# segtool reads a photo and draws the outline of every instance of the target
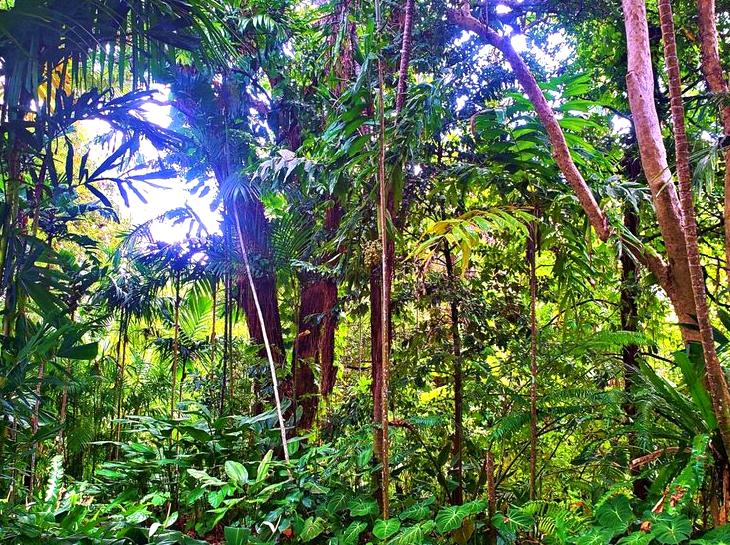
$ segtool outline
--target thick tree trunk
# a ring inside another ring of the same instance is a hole
[[[244,198],[239,198],[236,203],[242,229],[243,242],[251,258],[253,281],[258,297],[274,359],[277,365],[282,365],[284,361],[284,343],[278,305],[276,277],[272,262],[268,219],[265,218],[263,205],[258,199],[248,196]],[[260,353],[262,359],[267,357],[264,346],[264,334],[258,316],[253,294],[245,276],[241,275],[237,278],[238,292],[238,302],[244,312],[250,337],[253,342],[262,347]]]
[[[692,292],[694,296],[697,323],[699,328],[706,369],[706,379],[725,452],[730,452],[730,395],[723,370],[716,351],[700,259],[696,219],[692,194],[692,175],[690,167],[690,149],[685,126],[684,108],[681,93],[681,80],[676,48],[674,25],[670,0],[658,0],[664,44],[664,54],[668,75],[672,122],[674,131],[677,169],[680,187],[681,204],[684,218],[683,222]],[[625,5],[632,0],[624,0]]]
[[[728,94],[730,90],[721,62],[720,57],[716,24],[717,20],[715,8],[715,0],[698,0],[698,20],[701,50],[702,70],[710,90],[713,94],[722,95]],[[730,147],[726,147],[725,152],[724,194],[725,240],[726,280],[730,283]],[[720,114],[725,137],[730,137],[730,105],[726,103],[721,108]]]
[[[627,86],[630,105],[644,173],[651,189],[657,217],[667,251],[670,272],[672,276],[671,289],[667,290],[681,324],[694,324],[695,307],[683,228],[683,214],[667,158],[654,99],[654,79],[645,4],[644,0],[623,0],[623,5],[627,39],[628,61]],[[684,338],[688,341],[698,339],[694,329],[682,328]]]
[[[334,362],[334,349],[337,318],[334,311],[337,304],[337,282],[333,277],[303,272],[300,276],[300,304],[298,320],[298,333],[294,343],[293,366],[295,404],[303,409],[303,413],[297,425],[299,429],[309,430],[315,422],[319,402],[318,395],[328,396],[334,388],[337,372]],[[326,211],[324,229],[331,237],[337,231],[342,215],[342,207],[336,202]],[[320,387],[318,391],[312,365],[320,368]]]

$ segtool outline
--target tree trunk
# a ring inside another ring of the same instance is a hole
[[[692,194],[692,175],[690,167],[690,149],[685,127],[684,108],[681,95],[681,80],[677,56],[673,18],[670,0],[658,0],[664,46],[664,54],[668,77],[672,123],[674,131],[677,169],[680,188],[681,205],[684,218],[683,222],[691,282],[696,309],[696,318],[699,328],[706,369],[706,379],[725,452],[730,452],[730,395],[723,370],[716,351],[705,289],[704,278],[700,260],[696,219]],[[624,0],[624,4],[630,4],[633,0]],[[662,147],[661,140],[655,146]]]
[[[272,349],[272,354],[277,365],[282,365],[284,361],[284,343],[278,305],[276,276],[272,261],[273,256],[271,252],[268,221],[265,216],[263,204],[257,199],[248,197],[238,199],[237,206],[242,228],[243,241],[251,258],[254,284],[260,303],[269,342]],[[253,295],[245,276],[239,276],[237,282],[239,291],[238,301],[244,312],[250,337],[255,344],[263,347],[264,336],[258,317]],[[262,359],[267,357],[264,348],[260,352]]]
[[[639,270],[637,265],[630,253],[622,249],[620,256],[621,266],[620,315],[622,331],[639,332],[637,299],[638,295],[638,278]],[[622,347],[622,355],[624,382],[624,390],[627,400],[623,407],[629,426],[633,421],[636,415],[636,408],[630,398],[635,392],[635,387],[639,366],[638,358],[639,348],[636,344],[630,344]],[[631,466],[630,471],[633,481],[633,489],[635,497],[641,500],[647,499],[650,485],[647,479],[638,477],[641,468]],[[624,215],[624,226],[628,232],[636,236],[638,234],[639,216],[627,206]],[[636,434],[632,432],[628,436],[628,445],[632,460],[637,455]]]
[[[620,252],[621,274],[620,303],[620,312],[621,328],[625,331],[638,332],[639,328],[637,300],[639,293],[639,268],[634,257],[623,247]],[[636,408],[630,398],[634,393],[639,367],[639,347],[633,343],[622,347],[622,354],[624,385],[624,389],[627,400],[623,407],[629,426],[633,421],[636,414]],[[626,176],[629,181],[637,182],[641,174],[641,166],[638,158],[628,154],[632,153],[635,147],[635,137],[632,137],[632,145],[624,161]],[[630,472],[633,479],[633,490],[636,497],[641,500],[645,500],[648,496],[650,482],[644,478],[637,478],[641,470],[637,467],[631,467]],[[635,237],[639,236],[639,216],[627,203],[624,213],[624,229]],[[638,455],[635,433],[628,433],[628,446],[632,459]]]
[[[715,8],[715,0],[698,0],[698,21],[700,38],[702,70],[710,91],[717,95],[725,95],[730,92],[730,88],[725,77],[720,57],[716,24],[717,20]],[[730,283],[730,147],[726,147],[725,152],[724,195],[725,238],[726,280]],[[720,110],[724,136],[730,139],[730,105],[725,103]]]
[[[530,375],[531,379],[530,392],[530,448],[529,471],[529,495],[531,500],[535,500],[537,496],[537,488],[536,481],[537,477],[538,419],[537,403],[538,399],[538,384],[537,339],[538,333],[536,312],[537,294],[536,260],[538,245],[538,227],[537,220],[532,220],[528,227],[527,256],[529,271],[530,313]],[[534,216],[538,215],[536,208]]]
[[[451,496],[451,502],[455,505],[462,505],[464,500],[463,477],[463,376],[461,348],[461,338],[459,328],[459,305],[453,292],[449,298],[450,324],[452,340],[452,351],[454,359],[453,370],[454,384],[453,388],[454,398],[454,433],[452,451],[454,462],[452,470],[452,478],[457,484]],[[444,256],[449,284],[451,287],[456,280],[453,269],[452,255],[448,243],[444,243]]]
[[[174,326],[172,352],[171,386],[170,411],[170,418],[174,419],[175,415],[176,401],[176,383],[178,367],[179,347],[179,319],[180,297],[180,272],[176,271],[174,278]]]
[[[623,6],[627,38],[628,62],[627,84],[628,96],[644,173],[651,189],[657,217],[667,251],[672,281],[667,293],[673,304],[681,324],[694,324],[695,304],[691,284],[685,237],[682,227],[683,215],[673,178],[669,167],[654,99],[654,79],[645,6],[644,0],[623,0]],[[696,331],[692,328],[682,327],[683,337],[688,341],[697,339]]]

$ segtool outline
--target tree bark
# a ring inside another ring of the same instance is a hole
[[[637,307],[639,268],[629,252],[622,249],[620,257],[621,265],[620,316],[622,331],[638,332],[638,305]],[[636,407],[631,400],[631,396],[634,394],[639,366],[638,358],[639,348],[636,344],[630,344],[622,347],[622,357],[624,381],[624,390],[627,400],[623,407],[627,422],[631,425],[636,415]],[[648,496],[650,482],[646,479],[638,477],[641,469],[631,466],[630,471],[631,475],[634,480],[632,485],[634,494],[639,500],[645,500]],[[635,212],[627,207],[624,213],[624,226],[628,232],[634,235],[638,234],[639,217]],[[637,453],[635,433],[628,433],[628,446],[632,460]]]
[[[454,464],[452,470],[452,478],[457,484],[451,496],[451,502],[455,505],[462,505],[464,500],[463,475],[463,379],[461,339],[459,328],[460,319],[458,303],[454,294],[450,292],[449,297],[450,323],[452,342],[452,351],[454,359],[453,366],[454,422],[454,433],[452,449],[452,455],[454,459]],[[448,243],[444,243],[444,256],[450,287],[455,281],[451,252]]]
[[[268,221],[265,216],[263,204],[252,196],[237,199],[236,205],[241,222],[243,241],[251,258],[253,280],[266,326],[266,331],[275,362],[279,366],[284,364],[284,346],[281,322],[278,305],[276,276],[272,261],[273,256],[270,245],[270,230]],[[237,280],[238,290],[238,302],[244,312],[250,337],[254,343],[262,347],[259,354],[266,359],[264,344],[264,333],[257,315],[257,311],[252,291],[245,276],[239,276]]]
[[[638,307],[637,300],[639,293],[639,267],[632,255],[623,247],[620,253],[621,273],[620,306],[621,330],[635,332],[639,331]],[[627,422],[630,426],[634,419],[636,414],[636,407],[630,399],[634,393],[639,367],[639,347],[635,344],[630,344],[622,347],[622,356],[624,383],[624,390],[627,400],[623,407]],[[627,180],[635,182],[639,179],[641,172],[641,165],[639,159],[631,154],[635,148],[635,137],[632,136],[631,146],[624,160],[624,166]],[[630,466],[630,472],[633,479],[632,485],[634,494],[639,500],[645,500],[648,496],[650,484],[647,479],[638,477],[640,469],[636,467]],[[624,229],[635,237],[639,236],[639,216],[629,205],[625,205],[624,218]],[[628,433],[628,447],[632,460],[638,454],[635,433]]]
[[[730,88],[725,77],[720,57],[716,24],[717,20],[715,8],[715,0],[698,0],[698,18],[701,52],[701,62],[702,70],[711,93],[718,95],[726,95],[730,92]],[[726,280],[730,283],[730,147],[726,147],[725,151],[724,196]],[[724,136],[730,139],[730,104],[725,103],[721,108],[720,112]]]
[[[530,391],[530,448],[529,471],[529,494],[531,500],[535,500],[537,496],[537,480],[538,416],[537,406],[538,396],[538,370],[537,353],[538,347],[537,343],[538,332],[536,311],[537,301],[537,288],[536,261],[538,245],[538,227],[537,220],[532,220],[528,227],[527,256],[529,271],[530,313],[530,376],[531,380]],[[536,208],[534,216],[538,215]]]
[[[658,0],[664,46],[664,54],[668,77],[672,123],[674,131],[677,170],[679,180],[684,232],[686,243],[688,264],[696,310],[696,318],[699,328],[706,369],[706,379],[725,452],[730,452],[730,395],[723,370],[716,351],[705,290],[704,277],[700,260],[696,220],[692,192],[692,175],[690,167],[690,149],[685,126],[684,108],[681,93],[681,80],[677,54],[672,10],[670,0]],[[624,0],[624,4],[638,3],[635,0]],[[664,147],[659,140],[655,147]]]
[[[654,79],[645,6],[644,0],[623,0],[623,5],[627,39],[628,61],[627,88],[643,169],[652,193],[657,217],[667,252],[672,280],[668,295],[672,301],[681,324],[693,324],[696,312],[687,257],[687,249],[683,228],[683,214],[667,158],[654,99]],[[694,329],[682,327],[683,337],[689,341],[698,339]]]

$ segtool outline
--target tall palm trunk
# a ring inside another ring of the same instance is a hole
[[[695,301],[697,323],[699,327],[707,374],[706,379],[725,452],[730,454],[730,394],[715,347],[704,282],[704,275],[701,267],[696,220],[692,192],[692,175],[690,167],[690,149],[685,126],[684,108],[681,95],[681,81],[677,55],[672,9],[670,0],[659,0],[659,8],[664,46],[664,54],[668,77],[672,122],[674,133],[679,190],[684,221],[683,226],[685,235],[691,283]],[[624,0],[626,4],[632,0]]]
[[[710,91],[714,94],[721,95],[727,95],[730,91],[730,87],[724,73],[720,58],[716,25],[717,21],[715,6],[715,0],[697,0],[698,8],[698,20],[701,50],[701,66]],[[724,196],[725,238],[726,280],[730,283],[730,145],[725,150]],[[725,101],[720,111],[724,136],[730,139],[730,105]]]

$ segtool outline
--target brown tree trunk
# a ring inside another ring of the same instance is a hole
[[[536,261],[538,245],[538,227],[537,220],[533,220],[528,227],[527,256],[529,271],[530,311],[530,376],[531,380],[530,391],[530,449],[529,472],[529,490],[530,500],[537,499],[537,475],[538,421],[537,403],[538,399],[538,385],[537,338],[538,334],[536,310],[537,300],[537,288]],[[538,216],[537,209],[534,216]]]
[[[639,267],[631,253],[623,247],[620,252],[621,274],[620,303],[621,330],[635,332],[639,331],[638,309],[637,302],[639,291]],[[630,399],[634,392],[639,368],[639,347],[635,344],[630,344],[622,347],[622,356],[624,383],[624,389],[627,400],[623,407],[629,426],[633,421],[636,414],[636,407]],[[624,161],[626,176],[629,181],[637,182],[641,174],[641,165],[638,157],[633,156],[636,138],[632,136],[631,146]],[[641,500],[645,500],[648,496],[650,482],[644,478],[638,478],[640,468],[632,466],[630,472],[633,479],[633,490],[636,497]],[[624,227],[628,233],[635,237],[639,236],[639,215],[627,204],[624,213]],[[635,433],[628,433],[628,447],[632,459],[638,456]]]
[[[700,38],[702,69],[710,91],[717,95],[725,95],[730,92],[730,88],[721,63],[718,42],[718,38],[716,25],[717,21],[715,6],[715,0],[698,0],[698,21]],[[730,283],[730,147],[726,147],[725,152],[724,194],[725,240],[726,280]],[[730,138],[730,106],[726,102],[721,108],[720,112],[724,136]]]
[[[454,433],[452,449],[452,455],[454,459],[454,464],[452,470],[452,478],[458,484],[451,495],[451,502],[455,505],[462,505],[464,500],[463,475],[463,379],[461,339],[459,328],[459,306],[454,294],[450,294],[449,301],[451,334],[452,338],[452,351],[454,359],[453,366],[453,373],[454,383],[453,387],[454,399]],[[444,246],[444,257],[446,266],[447,276],[451,286],[455,281],[451,251],[447,242]]]
[[[685,127],[684,108],[681,95],[681,80],[677,54],[672,10],[670,0],[658,0],[664,46],[664,54],[668,77],[672,122],[675,140],[676,160],[680,189],[681,205],[684,218],[683,223],[692,288],[696,309],[696,317],[699,328],[706,369],[706,377],[720,434],[726,453],[730,452],[730,395],[723,370],[716,352],[699,253],[697,226],[692,194],[692,175],[690,167],[690,149]],[[632,0],[624,0],[626,5]]]
[[[284,343],[278,305],[276,276],[273,265],[268,221],[265,217],[263,203],[251,196],[236,200],[237,208],[242,228],[243,242],[251,258],[253,281],[258,297],[266,327],[266,333],[272,349],[272,354],[277,365],[282,365],[284,361]],[[238,292],[238,302],[244,312],[250,337],[253,342],[261,347],[260,354],[263,359],[267,357],[264,347],[264,335],[258,316],[252,292],[246,277],[242,275],[237,278]]]
[[[329,315],[336,303],[337,287],[333,280],[316,275],[300,274],[300,290],[301,298],[298,321],[298,334],[294,343],[294,398],[296,406],[302,408],[302,414],[297,424],[298,429],[309,430],[314,423],[318,406],[318,391],[312,366],[320,366],[322,393],[330,393],[336,372],[333,361],[335,321]]]
[[[622,249],[620,256],[621,265],[620,316],[622,330],[634,332],[638,331],[638,308],[637,304],[639,268],[630,253]],[[639,366],[638,358],[639,348],[636,344],[630,344],[622,347],[622,355],[624,382],[624,389],[627,400],[623,407],[629,426],[633,421],[636,415],[636,408],[630,398],[634,393]],[[639,478],[640,468],[631,466],[630,471],[633,480],[633,490],[636,497],[641,500],[645,500],[648,496],[650,482],[644,478]],[[635,212],[627,207],[624,213],[624,226],[628,232],[634,235],[638,235],[639,217]],[[628,445],[632,460],[637,455],[636,442],[636,434],[632,432],[628,437]]]

